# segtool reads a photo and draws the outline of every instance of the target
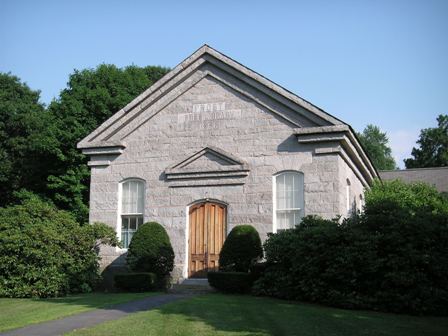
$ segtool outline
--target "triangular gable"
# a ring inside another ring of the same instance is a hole
[[[308,102],[239,63],[208,46],[204,45],[172,70],[161,79],[119,111],[111,117],[90,134],[78,143],[78,148],[96,148],[118,146],[125,147],[124,140],[127,135],[125,127],[138,127],[150,119],[152,115],[142,117],[144,112],[161,101],[164,96],[175,93],[179,85],[194,75],[195,71],[200,67],[209,64],[236,78],[246,85],[257,90],[263,94],[268,96],[274,101],[285,106],[316,124],[321,126],[345,124],[339,120]],[[155,109],[155,114],[160,110]],[[204,73],[208,76],[212,74]]]
[[[206,147],[181,161],[165,169],[165,177],[168,182],[172,182],[171,186],[177,187],[186,186],[214,185],[213,181],[218,184],[244,184],[244,179],[249,173],[249,167],[247,163],[240,159],[221,149],[214,147]]]

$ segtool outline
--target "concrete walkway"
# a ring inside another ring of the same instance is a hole
[[[0,333],[0,336],[53,336],[60,335],[78,329],[90,327],[107,321],[114,320],[124,317],[131,313],[149,310],[171,302],[195,296],[191,294],[165,294],[145,298],[140,300],[115,305],[108,308],[98,309],[74,315],[61,319],[44,322],[13,330]]]

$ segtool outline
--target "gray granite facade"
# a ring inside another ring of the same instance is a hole
[[[349,126],[211,48],[203,46],[158,82],[77,144],[90,158],[91,173],[90,200],[90,222],[105,222],[120,232],[119,195],[119,184],[129,178],[138,178],[145,182],[144,220],[161,222],[169,234],[176,256],[173,277],[177,279],[187,276],[188,240],[188,207],[203,199],[216,200],[227,205],[227,233],[238,224],[250,224],[256,227],[263,240],[273,229],[273,179],[277,173],[288,170],[304,173],[305,215],[314,214],[329,218],[339,215],[345,216],[356,207],[360,208],[364,188],[368,187],[377,174]],[[103,247],[101,253],[103,266],[123,263],[125,250]]]

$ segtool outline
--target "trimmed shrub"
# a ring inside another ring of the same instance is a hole
[[[157,288],[157,277],[154,273],[146,272],[142,272],[140,273],[130,273],[116,274],[114,277],[114,283],[116,288],[126,291],[133,292],[140,292],[149,291],[153,290]]]
[[[253,281],[255,281],[262,277],[263,276],[267,266],[265,262],[258,262],[260,263],[255,263],[250,266],[249,270],[249,274],[250,274]]]
[[[160,280],[168,276],[174,267],[174,252],[168,235],[164,228],[157,222],[148,222],[139,227],[137,231],[134,235],[129,246],[127,258],[127,262],[131,270],[138,272],[150,272],[155,273]]]
[[[245,272],[208,272],[208,280],[210,285],[220,291],[228,293],[245,293],[249,292],[253,282],[252,278],[250,274]]]
[[[75,221],[70,213],[59,210],[51,204],[44,202],[36,196],[30,196],[20,205],[16,205],[0,209],[0,297],[47,297],[64,295],[69,293],[90,291],[95,287],[99,280],[98,272],[99,268],[96,250],[99,242],[114,245],[118,243],[114,230],[104,224],[98,224],[81,226]]]
[[[346,308],[371,309],[395,312],[421,314],[448,314],[448,202],[441,197],[434,188],[421,184],[408,185],[400,182],[375,184],[366,194],[365,212],[339,223],[335,220],[326,220],[315,217],[305,217],[300,226],[293,229],[270,235],[264,246],[267,260],[266,269],[261,278],[254,283],[253,290],[255,294],[327,304]]]
[[[225,241],[220,253],[219,262],[219,267],[221,271],[225,271],[248,272],[250,265],[263,257],[263,252],[260,238],[258,233],[254,227],[249,225],[238,225],[232,229]]]

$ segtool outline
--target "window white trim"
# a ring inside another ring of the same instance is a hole
[[[117,210],[117,214],[116,227],[115,229],[117,237],[120,242],[122,241],[122,215],[133,216],[143,216],[143,224],[145,221],[146,195],[146,180],[139,178],[133,177],[124,179],[118,183],[118,195],[117,199],[118,201]],[[140,182],[143,186],[143,206],[142,213],[122,213],[123,186],[126,182],[131,182],[133,181]],[[122,247],[117,247],[116,250],[120,252],[125,252],[129,249]]]
[[[303,172],[292,170],[287,170],[276,173],[272,177],[272,187],[273,209],[272,217],[273,219],[273,233],[277,233],[278,229],[277,216],[277,211],[302,211],[302,215],[301,217],[305,216],[305,199],[304,190],[304,176]],[[277,178],[282,175],[287,173],[293,173],[301,176],[302,183],[299,187],[297,193],[298,191],[298,196],[302,198],[301,202],[304,206],[301,208],[287,208],[277,209]]]
[[[346,207],[347,215],[349,215],[351,211],[351,189],[350,191],[351,184],[349,179],[347,177],[346,182]]]
[[[363,194],[360,194],[359,197],[359,212],[362,213],[364,209],[364,198]]]

